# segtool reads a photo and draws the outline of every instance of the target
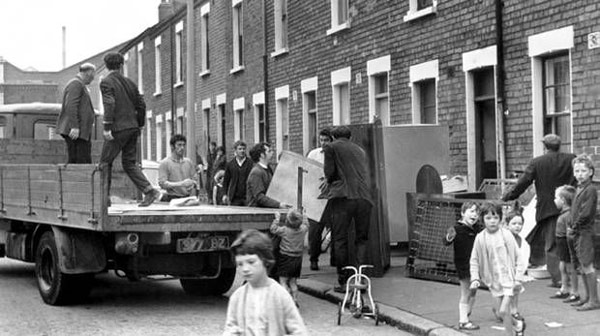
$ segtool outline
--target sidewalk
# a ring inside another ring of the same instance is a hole
[[[460,332],[454,329],[458,323],[458,309],[459,289],[457,285],[407,277],[405,270],[405,251],[392,249],[391,267],[382,278],[371,278],[373,298],[380,306],[380,318],[387,323],[419,335],[493,335],[504,336],[502,324],[495,322],[492,312],[493,301],[489,292],[484,290],[478,291],[475,306],[470,320],[481,327],[478,331]],[[600,335],[600,310],[585,312],[579,312],[561,300],[548,298],[558,289],[546,287],[550,282],[547,278],[524,284],[526,291],[520,296],[519,309],[527,321],[525,335],[575,335],[579,336],[592,335]],[[302,276],[298,283],[302,292],[334,302],[340,302],[343,298],[343,294],[334,293],[332,289],[337,279],[335,268],[329,266],[329,254],[320,256],[320,271],[310,271],[308,255],[304,255]],[[553,322],[562,326],[551,328],[544,324]]]

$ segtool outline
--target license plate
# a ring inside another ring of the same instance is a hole
[[[211,251],[228,249],[229,245],[228,236],[211,236],[209,237],[195,237],[181,238],[177,240],[176,249],[177,253],[191,253],[205,251]]]

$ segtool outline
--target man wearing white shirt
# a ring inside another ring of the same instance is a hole
[[[319,270],[318,261],[321,251],[321,239],[325,224],[326,223],[327,209],[325,209],[320,223],[309,219],[309,223],[310,223],[308,236],[309,244],[310,266],[310,270]],[[320,147],[311,150],[307,156],[308,159],[312,159],[322,164],[324,163],[324,155],[323,146],[324,146],[332,141],[330,129],[326,127],[319,132],[319,141]]]

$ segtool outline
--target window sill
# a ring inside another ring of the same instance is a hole
[[[242,71],[246,68],[242,65],[238,66],[237,66],[230,70],[230,74],[234,74]]]
[[[404,22],[407,22],[418,19],[422,17],[435,14],[437,11],[437,7],[435,6],[431,6],[417,11],[408,11],[407,13],[403,18]]]
[[[174,84],[174,88],[182,87],[184,84],[184,82],[180,82],[182,81],[178,82]]]
[[[155,97],[158,97],[162,95],[162,92],[156,92],[152,95]]]
[[[289,51],[288,48],[281,48],[271,53],[271,57],[274,58],[275,58],[282,55],[288,54]]]
[[[205,77],[209,75],[210,74],[210,70],[205,70],[199,73],[200,78],[201,77]]]
[[[335,26],[334,26],[328,30],[327,31],[326,33],[328,36],[339,32],[350,28],[350,23],[348,22],[346,22],[339,25]]]

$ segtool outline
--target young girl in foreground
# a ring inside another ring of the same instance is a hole
[[[307,330],[290,294],[274,280],[268,277],[267,270],[274,262],[271,241],[268,236],[252,228],[241,233],[231,246],[231,250],[235,257],[238,271],[246,283],[236,290],[230,298],[228,308],[224,336],[235,335],[267,335],[271,336],[290,335],[308,335]]]
[[[470,261],[471,289],[476,289],[483,283],[488,287],[493,297],[500,300],[499,316],[502,318],[507,335],[523,335],[524,321],[519,315],[511,315],[511,301],[515,292],[519,292],[522,288],[521,281],[526,268],[526,262],[518,251],[518,246],[512,233],[505,228],[501,228],[500,223],[502,215],[502,206],[487,202],[482,206],[480,212],[484,222],[485,230],[478,234],[475,241]]]
[[[454,252],[454,262],[459,280],[460,288],[459,311],[459,321],[458,328],[462,330],[478,330],[478,326],[469,321],[469,316],[475,300],[475,295],[471,295],[470,284],[470,273],[469,264],[472,250],[476,235],[483,229],[478,221],[479,217],[479,207],[477,203],[470,201],[466,201],[461,208],[461,219],[453,226],[449,228],[444,240],[445,245],[453,244]]]

